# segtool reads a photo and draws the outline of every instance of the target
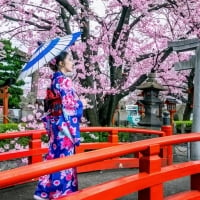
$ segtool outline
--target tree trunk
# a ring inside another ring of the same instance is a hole
[[[115,95],[110,95],[106,97],[103,105],[102,106],[99,110],[99,121],[102,127],[103,126],[111,126],[112,124],[112,119],[116,108],[119,102],[119,99],[117,95],[113,96]]]
[[[194,69],[192,69],[188,77],[188,101],[187,101],[185,110],[183,116],[183,120],[190,120],[190,118],[192,111],[193,104],[194,92],[194,86],[193,82],[194,76]]]
[[[31,92],[34,93],[35,97],[36,98],[37,98],[38,88],[38,82],[39,76],[38,72],[39,74],[38,70],[36,71],[32,74],[31,88]]]
[[[185,108],[183,116],[183,120],[190,120],[190,118],[192,111],[191,105],[188,103],[187,103]]]
[[[193,95],[194,97],[193,92],[193,88],[188,94],[188,101],[187,101],[183,116],[183,120],[190,120],[191,112],[192,114],[193,100]]]
[[[91,107],[92,106],[94,107],[90,109],[85,109],[84,113],[86,118],[89,122],[90,124],[88,125],[93,126],[99,126],[101,125],[99,121],[99,116],[97,107],[96,102],[96,96],[91,94],[88,94],[87,96],[88,100],[89,98],[91,102],[90,103]]]
[[[101,126],[101,124],[100,124],[98,116],[96,112],[96,109],[86,109],[85,111],[85,115],[86,119],[89,119],[89,126]]]

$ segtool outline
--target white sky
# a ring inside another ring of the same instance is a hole
[[[101,17],[105,16],[105,7],[104,3],[100,0],[94,0],[92,7],[92,10],[93,8],[95,12]]]

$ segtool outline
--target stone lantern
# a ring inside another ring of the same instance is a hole
[[[150,73],[146,82],[145,82],[139,86],[135,87],[138,89],[143,91],[143,100],[139,100],[143,103],[145,111],[144,116],[140,122],[139,121],[138,125],[148,127],[161,127],[162,123],[161,114],[161,109],[163,102],[158,98],[160,90],[161,91],[167,90],[155,80],[155,73]]]

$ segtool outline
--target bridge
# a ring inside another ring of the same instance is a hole
[[[21,151],[0,153],[0,161],[24,157],[29,157],[29,165],[0,172],[0,194],[8,191],[10,186],[19,187],[23,188],[27,186],[33,187],[31,181],[35,181],[39,176],[51,173],[73,167],[78,167],[80,183],[82,183],[80,190],[65,197],[59,198],[59,200],[70,199],[88,199],[96,200],[104,198],[105,199],[128,199],[127,195],[134,193],[129,199],[148,200],[159,200],[163,199],[167,200],[182,199],[200,199],[200,161],[190,161],[179,163],[173,163],[172,149],[173,145],[182,143],[200,141],[200,133],[181,134],[179,135],[172,135],[172,127],[168,125],[162,127],[161,131],[144,129],[130,128],[96,127],[81,128],[81,132],[86,134],[89,132],[108,132],[108,141],[100,143],[83,143],[77,150],[77,154],[72,156],[53,160],[45,161],[45,166],[42,160],[42,155],[46,153],[47,149],[41,147],[41,137],[46,131],[42,130],[21,132],[0,134],[0,140],[18,137],[30,136],[29,149]],[[118,136],[120,132],[126,132],[129,134],[141,134],[156,135],[157,137],[151,139],[138,141],[130,143],[122,143],[118,141]],[[166,184],[177,185],[183,185],[186,191],[178,190],[179,193],[175,194],[172,192],[164,191]],[[87,180],[84,186],[83,177],[90,177],[85,179],[92,181],[97,177],[107,177],[101,183],[96,181],[93,182],[87,186]],[[126,155],[134,155],[132,156],[124,156]],[[110,175],[113,178],[109,179]]]

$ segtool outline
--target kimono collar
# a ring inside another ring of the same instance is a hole
[[[54,73],[52,79],[54,79],[60,76],[62,76],[66,78],[67,76],[60,71],[58,71]]]

